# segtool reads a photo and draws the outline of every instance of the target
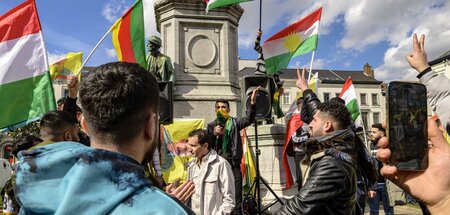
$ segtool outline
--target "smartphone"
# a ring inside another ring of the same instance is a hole
[[[426,156],[428,148],[427,127],[427,108],[426,87],[419,83],[400,82],[394,81],[389,84],[387,95],[387,109],[388,113],[387,128],[387,135],[389,139],[389,147],[391,151],[390,165],[395,165],[398,169],[407,170],[423,170],[427,168],[428,164]]]

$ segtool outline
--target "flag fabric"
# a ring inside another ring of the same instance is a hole
[[[163,174],[163,179],[167,184],[174,183],[177,179],[181,179],[182,183],[187,180],[187,168],[193,159],[190,155],[189,148],[187,142],[189,135],[193,130],[200,129],[204,128],[204,119],[174,119],[173,123],[169,125],[164,125],[164,128],[160,130],[161,154],[160,152],[161,160],[161,166]]]
[[[318,83],[319,77],[318,79],[319,72],[316,72],[311,78],[308,83],[308,85],[309,89],[310,89],[315,93],[317,94],[318,88]]]
[[[12,9],[0,17],[0,104],[0,112],[2,116],[0,119],[0,128],[2,128],[23,122],[36,119],[46,112],[56,109],[53,89],[50,78],[47,57],[43,39],[42,32],[34,0],[29,0]]]
[[[281,118],[285,116],[282,110],[281,105],[279,100],[281,96],[280,95],[280,90],[278,89],[276,89],[273,96],[273,100],[272,105],[274,112],[277,116],[277,118]]]
[[[242,131],[241,136],[242,142],[243,154],[241,162],[241,166],[242,178],[243,182],[242,184],[244,192],[247,193],[249,189],[250,189],[256,175],[255,165],[254,164],[251,152],[249,146],[248,138],[246,132],[246,131],[245,127]]]
[[[58,61],[50,66],[50,72],[51,78],[54,84],[67,84],[68,76],[72,75],[76,75],[81,68],[82,62],[82,52],[69,52],[65,55],[67,56],[63,59]],[[81,75],[80,73],[77,78],[80,79]]]
[[[360,114],[358,103],[356,98],[356,94],[353,83],[352,82],[352,78],[348,77],[340,93],[339,97],[345,100],[345,104],[350,113],[352,117],[353,122],[357,119]]]
[[[254,1],[252,0],[205,0],[206,5],[207,4],[206,8],[206,12],[207,14],[209,10],[219,8],[221,7],[243,2]]]
[[[120,61],[130,62],[133,63],[137,63],[143,67],[143,68],[147,68],[147,65],[145,53],[145,43],[144,26],[143,5],[142,0],[137,0],[134,4],[121,18],[119,18],[111,28],[112,34],[112,39],[114,47],[117,53],[118,59]]]
[[[319,9],[310,14],[267,39],[263,45],[263,50],[265,61],[265,65],[267,74],[270,75],[277,73],[282,69],[286,69],[292,57],[307,53],[316,49],[317,45],[319,24],[322,12],[322,8]]]
[[[282,161],[283,167],[285,171],[286,185],[286,189],[288,189],[294,184],[294,180],[292,174],[287,155],[290,154],[294,155],[295,154],[292,143],[291,138],[295,131],[303,125],[303,123],[301,120],[300,112],[298,111],[293,112],[295,113],[290,114],[290,118],[287,124],[286,131],[285,141],[282,156]],[[296,105],[294,109],[297,109]]]

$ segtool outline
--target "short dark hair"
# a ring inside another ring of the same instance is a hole
[[[195,135],[198,139],[199,144],[203,146],[206,143],[208,143],[208,149],[212,149],[211,148],[213,142],[213,138],[211,134],[206,131],[208,130],[202,129],[197,129],[193,131],[189,134],[189,137],[194,137]]]
[[[150,116],[150,110],[157,114],[159,99],[159,92],[156,77],[137,64],[125,62],[112,62],[97,67],[88,75],[82,79],[80,87],[80,100],[83,113],[90,131],[100,138],[111,141],[115,143],[126,142],[131,138],[135,138],[138,133],[144,129]]]
[[[218,99],[217,101],[216,99],[215,105],[217,105],[217,103],[222,103],[226,104],[229,109],[230,107],[229,102],[227,100],[223,99]]]
[[[385,127],[384,129],[381,123],[374,123],[374,125],[373,123],[371,127],[374,128],[376,128],[384,133],[386,133]]]
[[[334,97],[330,99],[330,101],[337,102],[345,105],[345,100],[341,99],[343,98],[338,97]]]
[[[57,100],[57,105],[61,105],[65,103],[66,98],[64,97]]]
[[[63,111],[51,111],[45,114],[44,114],[40,121],[39,127],[41,136],[45,139],[45,137],[49,137],[53,138],[63,134],[67,131],[70,127],[77,126],[78,122],[76,118],[71,114],[69,112]]]
[[[31,135],[27,135],[23,136],[15,138],[14,143],[15,141],[14,146],[12,152],[13,156],[17,158],[19,152],[25,150],[27,150],[32,147],[36,145],[36,143],[38,143],[42,142],[42,139],[38,137]]]
[[[332,101],[327,101],[322,103],[317,106],[317,110],[321,111],[321,113],[324,113],[330,116],[337,122],[336,129],[339,130],[344,129],[350,126],[352,122],[352,121],[350,113],[344,104],[338,102]]]

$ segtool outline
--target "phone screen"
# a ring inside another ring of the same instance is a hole
[[[428,147],[427,132],[426,126],[427,124],[427,108],[426,89],[424,85],[418,83],[396,82],[391,82],[388,87],[388,129],[389,147],[391,151],[391,164],[396,166],[398,169],[409,170],[424,170],[428,166],[426,155]]]

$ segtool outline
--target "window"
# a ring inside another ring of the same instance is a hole
[[[378,98],[378,94],[374,94],[370,95],[372,96],[372,105],[379,105]]]
[[[282,104],[291,104],[290,93],[284,93],[282,99]]]
[[[375,124],[376,123],[380,123],[380,114],[375,112],[373,114],[373,123]]]
[[[69,93],[69,90],[68,89],[64,89],[64,91],[62,97],[63,98],[67,97]]]
[[[328,101],[330,98],[330,93],[325,93],[323,94],[324,98],[324,101]]]
[[[369,122],[368,121],[368,112],[362,111],[361,114],[362,114],[361,118],[362,116],[363,125],[366,130],[368,129],[368,126],[367,126]]]
[[[360,96],[360,101],[361,105],[367,105],[366,96],[366,94],[365,93],[361,93]]]

